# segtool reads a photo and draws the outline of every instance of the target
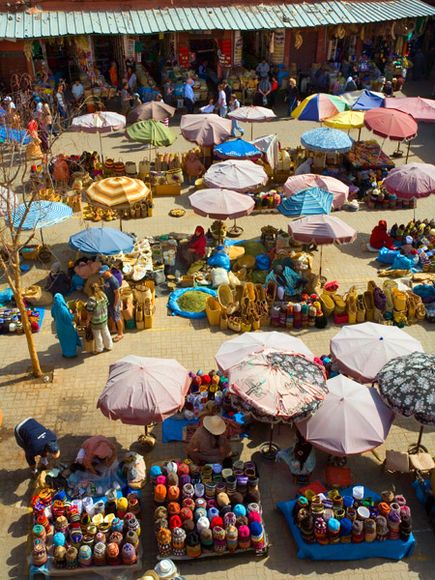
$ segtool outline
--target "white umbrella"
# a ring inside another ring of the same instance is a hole
[[[98,133],[100,144],[101,155],[103,158],[103,148],[101,134],[107,132],[117,131],[126,127],[126,117],[118,113],[107,111],[99,111],[99,112],[82,115],[73,119],[71,125],[71,129],[75,131],[80,131],[92,133]]]
[[[283,352],[294,352],[304,354],[310,359],[314,359],[314,355],[301,339],[292,336],[283,332],[271,331],[273,332],[265,332],[245,333],[223,343],[216,355],[215,359],[219,367],[223,372],[227,372],[231,367],[240,363],[249,355],[254,353],[258,353],[267,348],[271,348]]]
[[[373,382],[379,372],[385,364],[394,358],[415,352],[423,352],[423,348],[420,342],[412,337],[402,330],[393,326],[386,326],[369,322],[356,325],[344,326],[330,342],[331,352],[341,371],[362,382]]]
[[[256,189],[258,186],[266,184],[268,177],[266,173],[262,167],[249,160],[229,160],[214,164],[207,170],[204,176],[204,182],[208,187],[229,189],[238,192],[245,192]]]

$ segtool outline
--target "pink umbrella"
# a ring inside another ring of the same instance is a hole
[[[276,118],[275,114],[272,110],[265,107],[250,105],[252,106],[248,106],[240,107],[234,111],[230,112],[227,117],[238,121],[251,123],[251,141],[253,138],[253,123],[270,121],[272,119]]]
[[[109,371],[109,377],[105,387],[98,400],[97,406],[107,418],[115,420],[119,419],[123,423],[133,425],[148,425],[154,422],[160,422],[182,409],[190,384],[189,372],[174,359],[147,358],[129,355],[111,365]]]
[[[395,97],[385,99],[384,107],[388,109],[393,108],[412,115],[416,121],[423,122],[435,122],[435,100],[418,97],[405,97],[399,98]]]
[[[335,244],[339,245],[351,243],[357,238],[357,232],[343,221],[335,216],[327,215],[314,215],[302,218],[289,223],[288,228],[289,233],[294,240],[306,243],[314,243],[320,246],[320,276],[322,271],[323,245]]]
[[[349,192],[349,187],[339,180],[332,177],[308,173],[289,177],[284,185],[283,191],[284,197],[289,197],[305,189],[313,187],[317,187],[323,190],[331,192],[334,198],[333,203],[333,209],[340,209],[347,200]]]
[[[312,417],[296,423],[298,429],[305,439],[318,448],[332,455],[343,456],[362,453],[372,450],[384,442],[390,429],[394,416],[390,408],[384,403],[375,388],[368,388],[354,381],[343,375],[339,375],[326,382],[329,392],[321,406]]]
[[[282,352],[291,352],[300,353],[306,356],[310,359],[314,359],[314,355],[301,339],[282,332],[273,331],[271,332],[265,332],[245,333],[223,343],[216,355],[215,359],[220,369],[225,373],[232,367],[242,362],[244,358],[251,354],[261,352],[265,349],[270,348]]]
[[[396,194],[398,198],[407,199],[426,197],[435,191],[435,166],[431,164],[417,163],[411,163],[392,169],[382,183],[388,192]]]
[[[399,328],[392,326],[386,326],[370,322],[366,322],[358,325],[344,326],[330,342],[330,349],[335,361],[342,372],[362,382],[373,382],[383,366],[393,358],[415,352],[424,352],[421,343]]]
[[[231,121],[214,114],[188,114],[182,116],[180,125],[181,133],[186,140],[197,143],[200,146],[205,146],[209,147],[220,144],[230,137],[231,137],[232,127]]]
[[[249,160],[229,160],[217,163],[212,165],[207,171],[204,176],[204,182],[208,187],[215,188],[223,188],[233,190],[240,193],[256,189],[258,186],[263,185],[268,181],[268,176],[262,167]]]

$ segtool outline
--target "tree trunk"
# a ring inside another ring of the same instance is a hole
[[[40,364],[39,357],[35,346],[33,334],[31,328],[31,324],[28,318],[27,313],[22,294],[19,256],[19,252],[15,252],[13,258],[13,262],[12,266],[14,274],[14,284],[12,288],[14,293],[14,297],[21,315],[21,319],[31,361],[33,377],[40,378],[43,374]]]

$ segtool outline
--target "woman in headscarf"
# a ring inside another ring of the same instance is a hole
[[[63,296],[58,292],[54,297],[54,301],[51,311],[55,324],[56,331],[60,344],[63,356],[67,358],[72,358],[77,356],[77,350],[81,345],[81,341],[73,322],[73,317],[67,305]]]
[[[377,225],[372,230],[369,242],[370,247],[376,250],[380,250],[383,246],[389,249],[394,249],[393,239],[391,237],[388,233],[387,226],[387,222],[384,220],[380,220]]]
[[[194,233],[191,237],[188,242],[181,247],[181,257],[184,262],[189,266],[196,261],[203,259],[205,257],[207,241],[204,228],[201,226],[197,226]]]

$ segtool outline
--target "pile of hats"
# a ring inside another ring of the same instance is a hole
[[[400,539],[404,541],[408,540],[412,530],[411,511],[403,495],[396,495],[391,491],[382,492],[382,501],[376,503],[371,497],[365,497],[364,486],[354,486],[351,495],[342,495],[335,489],[325,494],[321,493],[308,499],[304,496],[299,496],[294,507],[293,515],[302,537],[306,543],[332,544],[343,543],[357,543]]]
[[[111,489],[106,492],[106,500],[95,501],[90,497],[70,501],[63,490],[58,491],[54,496],[52,490],[44,489],[32,499],[34,523],[32,531],[33,542],[32,561],[35,566],[43,566],[47,561],[50,550],[53,557],[53,563],[56,568],[69,568],[111,565],[132,565],[136,563],[141,529],[138,518],[141,510],[138,494],[132,493],[125,497],[117,497],[117,490]],[[47,538],[53,534],[50,544]]]
[[[186,397],[184,412],[186,419],[192,419],[199,416],[207,407],[207,403],[212,403],[219,407],[223,405],[224,399],[224,394],[228,386],[228,379],[219,371],[212,370],[207,374],[200,370],[195,373],[190,371],[189,375],[191,382],[188,393]]]
[[[235,462],[232,468],[224,468],[219,464],[207,465],[200,468],[187,460],[182,463],[171,461],[163,465],[153,465],[150,470],[150,476],[154,486],[154,501],[156,506],[154,514],[154,528],[160,557],[174,556],[190,558],[196,558],[207,552],[229,553],[250,548],[260,552],[266,548],[266,539],[261,512],[257,470],[253,462]]]

